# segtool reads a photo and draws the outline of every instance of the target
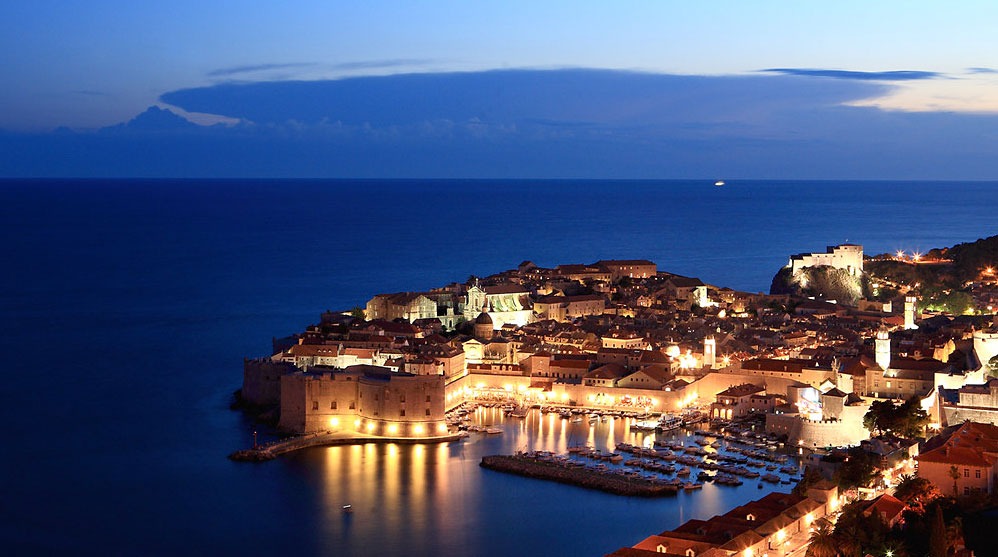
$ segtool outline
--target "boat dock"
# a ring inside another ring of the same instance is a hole
[[[573,465],[571,461],[555,458],[543,453],[519,453],[514,455],[495,455],[483,457],[480,466],[484,468],[533,478],[544,479],[621,495],[651,497],[676,495],[679,489],[676,485],[658,480],[637,476],[625,476],[610,470],[593,470]]]

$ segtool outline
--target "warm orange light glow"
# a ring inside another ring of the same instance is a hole
[[[398,426],[394,424],[392,424],[387,427],[387,430],[388,434],[393,435],[397,434],[398,430]]]
[[[902,259],[904,258],[905,252],[902,250],[898,250],[896,254],[897,258]]]
[[[339,427],[340,423],[340,422],[339,418],[335,417],[334,417],[330,419],[330,426],[334,428]]]
[[[375,424],[372,422],[368,422],[370,423],[367,423],[366,427],[369,432],[373,431],[375,428]]]
[[[425,430],[423,426],[421,425],[416,425],[413,427],[413,431],[415,435],[423,435]]]
[[[445,424],[440,424],[438,427],[438,431],[442,433],[447,433],[447,425]]]

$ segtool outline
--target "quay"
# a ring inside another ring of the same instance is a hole
[[[676,485],[669,484],[639,477],[625,477],[610,471],[600,471],[576,467],[564,462],[552,459],[543,459],[529,453],[520,453],[513,455],[492,455],[483,457],[480,466],[487,469],[533,478],[549,480],[620,495],[650,497],[676,495],[679,489]]]
[[[375,443],[393,443],[404,444],[449,442],[462,438],[462,433],[449,433],[445,435],[417,438],[351,434],[343,432],[318,432],[276,441],[249,449],[239,450],[230,454],[228,458],[235,461],[254,462],[261,462],[271,460],[280,455],[299,450],[313,447]]]

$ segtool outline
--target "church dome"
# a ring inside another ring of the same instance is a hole
[[[475,320],[475,324],[482,325],[492,325],[493,321],[491,317],[485,312],[481,312]]]

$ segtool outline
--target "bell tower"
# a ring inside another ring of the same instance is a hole
[[[904,303],[904,328],[907,330],[917,329],[915,322],[915,314],[917,298],[913,296],[906,296]]]
[[[875,343],[875,359],[877,364],[885,371],[890,367],[891,357],[891,346],[889,333],[886,329],[882,329],[877,332]]]
[[[705,337],[703,352],[703,367],[708,367],[712,369],[716,368],[716,341],[713,336]]]

